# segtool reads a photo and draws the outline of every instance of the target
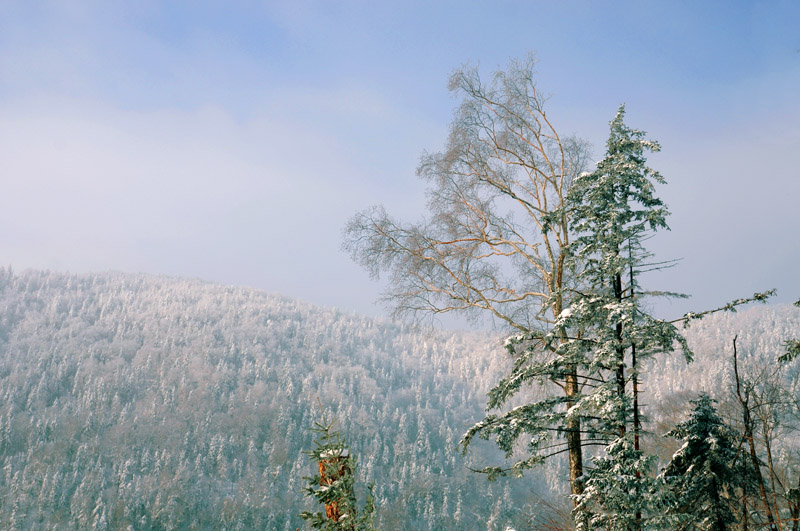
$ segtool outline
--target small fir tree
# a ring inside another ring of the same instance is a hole
[[[743,469],[737,448],[740,435],[724,423],[714,408],[714,400],[704,393],[698,399],[691,402],[694,406],[690,418],[679,424],[666,435],[685,441],[683,445],[674,455],[662,473],[662,477],[674,496],[675,504],[670,510],[681,520],[683,529],[725,531],[736,522],[734,493],[744,485],[747,475]]]
[[[355,474],[357,466],[356,459],[350,454],[348,445],[338,431],[334,430],[335,421],[329,422],[323,412],[321,422],[316,421],[310,430],[318,435],[314,442],[316,449],[305,453],[318,463],[319,473],[312,477],[304,477],[307,482],[306,494],[325,506],[325,512],[303,512],[300,516],[311,524],[311,528],[329,531],[374,531],[374,502],[371,484],[369,488],[370,493],[363,509],[359,510],[355,494]]]

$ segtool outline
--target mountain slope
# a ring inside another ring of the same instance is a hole
[[[469,423],[481,417],[487,386],[498,378],[505,362],[497,340],[490,335],[418,332],[409,328],[303,304],[250,289],[225,287],[196,281],[122,274],[71,275],[34,271],[16,274],[4,269],[0,274],[0,527],[101,528],[161,528],[294,529],[302,524],[296,513],[312,507],[300,492],[303,477],[313,472],[312,464],[302,452],[313,447],[308,429],[318,415],[317,398],[334,413],[359,460],[364,481],[375,481],[381,528],[486,528],[486,520],[525,502],[520,496],[532,488],[533,480],[487,490],[485,480],[472,476],[454,445]]]

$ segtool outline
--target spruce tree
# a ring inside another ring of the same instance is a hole
[[[645,151],[659,151],[659,144],[644,138],[644,133],[624,125],[625,109],[621,106],[611,124],[606,154],[593,172],[583,175],[572,185],[568,197],[573,232],[577,235],[569,249],[568,261],[576,277],[576,293],[568,310],[562,314],[559,324],[563,335],[570,331],[576,338],[562,346],[563,355],[578,360],[587,376],[582,395],[572,414],[581,416],[590,440],[604,440],[605,447],[584,475],[585,491],[576,498],[576,522],[579,528],[633,529],[658,528],[666,525],[661,509],[664,502],[657,484],[651,473],[653,460],[640,450],[641,420],[638,401],[640,365],[643,359],[658,353],[674,351],[676,344],[682,345],[688,360],[692,357],[683,337],[671,323],[654,318],[643,308],[642,298],[652,294],[642,290],[638,282],[639,275],[653,265],[646,262],[651,256],[642,244],[654,231],[667,228],[668,209],[655,194],[655,183],[665,183],[660,174],[646,166]]]
[[[684,444],[674,455],[661,475],[674,495],[675,503],[671,511],[679,517],[686,529],[725,531],[736,521],[734,514],[735,501],[732,497],[736,489],[741,488],[745,477],[737,451],[740,435],[724,423],[714,408],[714,400],[704,393],[698,399],[691,402],[694,406],[690,418],[676,426],[666,435],[683,440]]]

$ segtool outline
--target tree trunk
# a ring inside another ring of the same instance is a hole
[[[711,491],[714,523],[714,531],[727,531],[725,523],[722,517],[723,510],[721,509],[722,502],[719,495],[719,488],[715,478],[712,482],[712,487]]]
[[[617,364],[616,373],[617,393],[621,400],[625,397],[625,376],[624,349],[622,346],[622,338],[623,326],[620,321],[615,328],[615,337],[617,341]],[[621,274],[616,274],[613,281],[615,297],[618,302],[622,302],[622,283]],[[619,426],[620,437],[624,437],[626,430],[626,413],[624,408],[620,411]]]
[[[583,490],[582,475],[583,475],[581,433],[580,434],[581,425],[579,417],[566,421],[566,434],[568,449],[571,493],[573,496],[582,494]],[[579,391],[578,385],[577,368],[572,365],[567,372],[565,380],[565,392],[567,399],[567,407],[571,408],[574,404]],[[573,508],[577,502],[573,500]]]
[[[638,367],[636,353],[636,345],[632,342],[631,349],[631,365],[632,379],[633,401],[633,419],[634,441],[634,448],[637,453],[640,449],[640,421],[638,379]],[[631,252],[629,267],[631,299],[634,299],[634,288],[635,282],[632,251]],[[636,527],[637,531],[641,528],[641,524],[642,516],[641,511],[637,509],[635,515]],[[636,476],[639,480],[641,475],[637,469]]]
[[[776,474],[773,461],[771,447],[771,432],[766,421],[762,421],[764,444],[767,454],[767,463],[770,477],[772,496],[772,503],[777,519],[777,524],[780,531],[783,527],[780,516],[780,511],[778,505],[777,496],[775,495],[776,489],[775,478],[776,480]]]
[[[767,517],[769,529],[773,531],[777,530],[770,503],[769,502],[754,443],[753,430],[753,424],[749,408],[749,396],[746,400],[741,392],[740,379],[738,371],[738,365],[736,343],[737,336],[735,336],[733,341],[734,355],[734,372],[736,384],[736,391],[739,402],[742,407],[745,437],[748,442],[751,461],[764,505]]]
[[[583,473],[581,427],[580,418],[575,418],[565,422],[568,456],[571,494],[575,496],[583,494],[583,486],[582,477]],[[568,410],[575,405],[580,391],[576,366],[570,365],[566,369],[564,391],[567,401],[566,405]],[[557,293],[562,285],[563,277],[563,255],[559,259],[556,277],[557,285],[552,287],[553,291]],[[558,317],[563,309],[563,301],[559,295],[555,301],[553,309],[554,317]],[[573,499],[573,509],[578,502]],[[562,337],[562,341],[566,341],[566,337]]]

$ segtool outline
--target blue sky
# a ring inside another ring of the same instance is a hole
[[[78,272],[111,269],[198,277],[223,283],[248,285],[322,304],[372,314],[383,312],[374,303],[380,288],[339,250],[342,225],[357,211],[379,202],[399,217],[412,220],[424,215],[424,187],[414,175],[420,153],[442,148],[456,102],[445,89],[449,72],[463,63],[479,64],[485,74],[533,50],[539,59],[539,88],[552,95],[548,108],[558,129],[589,139],[599,160],[609,122],[620,102],[627,103],[628,122],[661,142],[663,151],[649,160],[671,183],[660,191],[672,210],[671,231],[652,241],[660,258],[684,258],[679,266],[652,279],[654,287],[691,293],[694,299],[662,308],[668,314],[697,309],[776,286],[782,302],[800,298],[800,218],[797,213],[800,131],[800,5],[796,2],[200,2],[0,2],[0,225],[1,263]]]

